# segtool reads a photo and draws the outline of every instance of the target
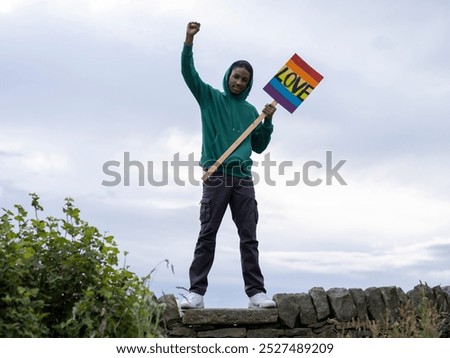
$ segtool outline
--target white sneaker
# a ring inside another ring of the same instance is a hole
[[[203,296],[194,292],[189,292],[189,294],[188,295],[184,297],[180,304],[180,308],[184,309],[203,308],[204,308],[204,301]]]
[[[276,306],[276,302],[268,298],[266,294],[262,292],[260,292],[249,298],[249,301],[248,308],[275,308]]]

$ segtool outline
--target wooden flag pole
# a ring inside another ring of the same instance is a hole
[[[250,125],[235,141],[217,160],[202,176],[202,180],[205,181],[209,178],[210,175],[214,173],[231,154],[251,133],[266,116],[264,113],[261,113]],[[277,101],[274,101],[270,104],[273,106],[277,106]]]

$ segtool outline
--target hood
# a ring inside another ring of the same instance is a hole
[[[239,100],[244,101],[248,96],[251,90],[253,82],[253,74],[245,90],[238,95],[236,95],[232,94],[229,88],[228,83],[228,79],[231,73],[231,72],[233,65],[232,63],[228,69],[225,74],[223,80],[223,84],[224,92],[225,92],[227,96],[231,96],[234,97]]]

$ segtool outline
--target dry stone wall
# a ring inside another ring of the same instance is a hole
[[[374,287],[363,289],[332,288],[326,291],[319,287],[310,289],[308,293],[280,293],[273,296],[278,308],[270,309],[196,309],[180,311],[174,295],[164,295],[157,300],[166,306],[162,323],[165,336],[170,337],[222,338],[226,337],[245,338],[305,337],[314,338],[363,337],[432,335],[444,338],[450,337],[450,287],[432,287],[421,284],[406,293],[399,287]]]

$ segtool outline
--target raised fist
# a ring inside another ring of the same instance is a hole
[[[196,22],[189,22],[187,26],[186,33],[188,35],[193,36],[199,32],[200,30],[200,23]]]

